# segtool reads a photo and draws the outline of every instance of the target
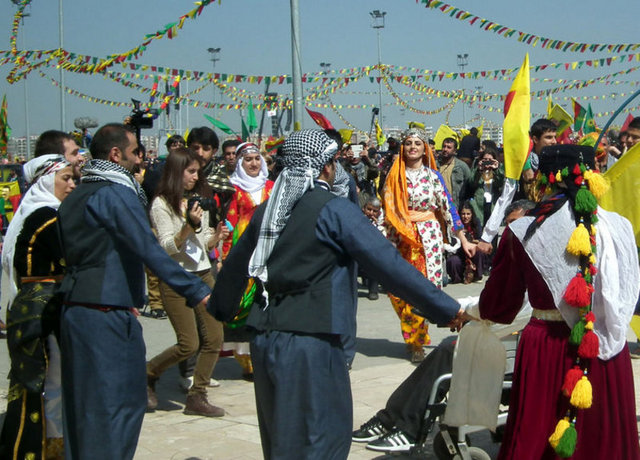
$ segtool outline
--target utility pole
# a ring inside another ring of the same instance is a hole
[[[379,77],[378,86],[379,104],[378,119],[380,120],[380,124],[382,127],[382,97],[381,82],[383,77],[381,65],[382,61],[381,57],[381,53],[380,30],[385,27],[385,17],[387,13],[383,11],[378,10],[374,10],[369,13],[372,19],[372,28],[376,29],[377,38],[378,60],[378,65]]]

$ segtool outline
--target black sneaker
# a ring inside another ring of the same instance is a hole
[[[373,441],[379,438],[389,431],[383,426],[377,416],[374,416],[360,427],[358,430],[353,431],[352,436],[352,441],[357,442],[368,442]]]
[[[396,428],[376,440],[372,441],[367,444],[366,448],[371,450],[383,452],[408,452],[411,448],[415,446],[415,439],[411,436],[403,431]]]

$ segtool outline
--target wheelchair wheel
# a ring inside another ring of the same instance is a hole
[[[491,460],[491,458],[488,453],[481,449],[482,448],[474,447],[470,447],[469,446],[468,451],[472,460]]]
[[[449,451],[441,431],[435,434],[433,441],[433,450],[436,456],[440,460],[458,460],[461,458],[457,451],[457,444],[456,447],[456,453],[452,455]],[[450,429],[449,433],[455,444],[457,440],[457,432],[452,429]],[[471,444],[468,434],[465,438],[466,445],[470,446]],[[485,457],[478,457],[478,460],[485,460]],[[472,448],[469,447],[470,453]],[[490,460],[490,457],[487,458]]]

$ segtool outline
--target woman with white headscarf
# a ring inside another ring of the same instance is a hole
[[[255,144],[247,142],[239,145],[236,149],[236,156],[237,160],[235,172],[231,175],[230,180],[236,190],[230,204],[227,219],[234,228],[223,245],[223,260],[227,256],[230,250],[236,243],[248,225],[257,206],[269,198],[274,182],[268,179],[269,173],[266,162]],[[256,293],[257,287],[251,279],[242,299],[237,316],[230,322],[225,324],[225,342],[223,346],[223,351],[233,351],[235,357],[243,369],[243,378],[251,380],[253,372],[249,350],[249,339],[244,326]]]
[[[60,378],[60,354],[56,337],[59,321],[55,291],[63,273],[62,250],[59,244],[57,228],[57,210],[60,204],[75,187],[72,167],[63,156],[51,154],[37,157],[24,165],[25,179],[31,184],[10,224],[6,235],[2,263],[4,275],[9,279],[9,305],[7,315],[7,342],[11,359],[10,382],[7,411],[0,439],[0,458],[57,458],[63,455]]]

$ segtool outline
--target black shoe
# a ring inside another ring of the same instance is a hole
[[[411,436],[405,432],[396,428],[392,431],[388,433],[376,440],[369,442],[366,447],[368,449],[381,452],[408,452],[415,444],[416,440]]]
[[[378,300],[379,296],[377,292],[376,294],[375,292],[373,293],[369,293],[368,295],[368,299],[373,301],[374,300]]]
[[[165,310],[161,309],[155,309],[150,311],[149,316],[150,318],[157,319],[167,319],[167,314]]]
[[[388,432],[377,416],[374,416],[360,427],[359,429],[352,432],[352,441],[357,442],[368,442],[373,441],[379,438]]]

